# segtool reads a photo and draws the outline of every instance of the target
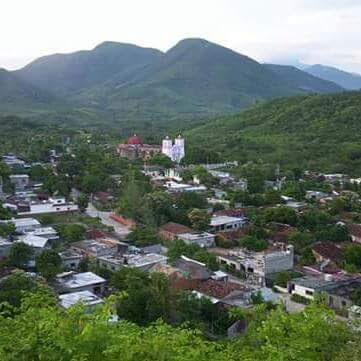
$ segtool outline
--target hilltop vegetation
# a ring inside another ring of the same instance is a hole
[[[80,117],[80,124],[84,118],[83,113],[91,113],[91,121],[99,124],[138,125],[145,122],[162,123],[183,119],[197,119],[235,113],[252,104],[277,97],[301,94],[342,92],[343,88],[331,82],[320,79],[295,68],[264,65],[246,56],[221,46],[202,39],[184,39],[165,53],[152,49],[114,42],[105,42],[91,50],[65,54],[55,54],[37,59],[23,68],[14,72],[6,72],[9,81],[3,86],[0,72],[0,110],[8,114],[24,114],[24,110],[49,113],[48,118],[72,124]],[[20,89],[31,89],[31,95],[39,94],[40,99],[17,92],[15,98],[12,89],[19,89],[18,82],[22,82]]]
[[[275,100],[256,106],[237,115],[219,118],[202,124],[186,132],[187,142],[198,149],[209,150],[217,154],[219,159],[235,159],[242,162],[262,160],[284,166],[297,167],[336,172],[348,172],[355,175],[361,175],[361,92],[355,92],[335,95],[311,96],[299,96]]]

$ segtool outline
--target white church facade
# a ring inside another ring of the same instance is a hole
[[[175,138],[174,142],[173,144],[173,140],[168,137],[168,136],[163,139],[162,144],[162,153],[167,156],[174,162],[180,163],[180,161],[184,158],[185,154],[185,142],[184,138],[180,135],[179,136]]]

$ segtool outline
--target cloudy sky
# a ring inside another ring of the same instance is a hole
[[[361,72],[361,49],[360,45],[361,31],[361,0],[155,0],[1,0],[0,40],[0,67],[15,69],[40,56],[58,52],[70,52],[82,49],[89,49],[106,40],[134,43],[143,46],[154,47],[165,51],[181,39],[189,37],[201,37],[228,47],[262,62],[294,63],[298,62],[309,64],[320,63],[340,67],[349,71]]]

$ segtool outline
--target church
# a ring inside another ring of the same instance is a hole
[[[145,160],[150,158],[155,155],[161,153],[167,156],[174,162],[178,163],[184,158],[185,154],[185,143],[184,138],[180,135],[176,137],[174,141],[167,136],[162,141],[162,145],[154,145],[144,144],[141,138],[135,134],[128,138],[127,142],[123,144],[119,144],[117,147],[117,152],[121,157],[125,157],[129,159],[136,159],[140,158]]]

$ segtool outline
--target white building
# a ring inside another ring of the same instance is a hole
[[[179,163],[184,158],[185,154],[185,141],[184,139],[180,134],[175,140],[173,145],[173,141],[167,136],[162,142],[162,153],[167,156],[173,161]]]
[[[67,309],[79,303],[81,303],[85,305],[87,309],[92,308],[100,304],[103,304],[104,302],[102,299],[93,293],[89,291],[85,290],[86,291],[72,292],[74,293],[63,294],[59,296],[61,306],[66,309]]]
[[[29,233],[32,235],[40,237],[44,237],[50,240],[58,240],[59,238],[58,232],[52,227],[40,227]]]
[[[235,250],[231,250],[226,254],[218,255],[218,259],[221,264],[225,264],[236,270],[245,272],[247,276],[253,279],[254,283],[261,285],[265,285],[265,278],[274,273],[293,269],[294,263],[294,253],[292,245],[284,246],[286,245],[281,245],[272,249],[259,252],[255,252],[242,249]]]
[[[246,218],[241,217],[219,216],[213,216],[211,220],[211,225],[212,229],[214,232],[225,231],[230,231],[235,230],[239,228],[242,228],[246,223]]]
[[[36,229],[41,227],[41,226],[40,222],[33,218],[17,218],[19,219],[12,218],[14,219],[3,221],[0,222],[7,223],[13,223],[15,227],[16,232],[19,233],[25,233],[35,231]]]
[[[60,258],[61,256],[62,266],[66,269],[74,270],[79,268],[79,265],[82,259],[83,259],[82,255],[70,249],[68,249],[64,251],[59,253]]]
[[[0,237],[0,259],[1,259],[8,256],[9,254],[10,248],[11,248],[13,243],[6,240]]]
[[[10,183],[14,185],[15,191],[15,192],[19,192],[24,191],[24,189],[28,186],[29,180],[29,176],[25,174],[15,174],[9,176],[10,182]]]
[[[49,200],[41,202],[31,202],[29,206],[30,206],[30,210],[25,212],[19,212],[18,215],[30,215],[50,213],[56,213],[73,212],[78,211],[78,206],[72,202],[68,203],[66,202],[65,198],[49,198]]]
[[[91,272],[77,273],[70,271],[57,275],[57,281],[61,289],[61,293],[70,293],[82,291],[88,291],[96,294],[97,295],[103,293],[106,280],[99,276]]]
[[[189,232],[191,233],[186,233],[180,234],[176,237],[181,240],[182,240],[187,244],[195,244],[203,248],[213,247],[215,244],[215,235],[212,234],[207,232]]]
[[[52,248],[51,247],[51,240],[45,237],[41,237],[30,234],[27,234],[27,235],[20,238],[17,242],[21,242],[26,244],[34,249],[35,255],[41,254],[44,250]]]

